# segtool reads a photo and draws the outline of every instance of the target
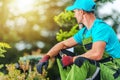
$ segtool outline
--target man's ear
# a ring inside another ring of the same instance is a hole
[[[79,10],[79,13],[82,14],[83,14],[83,10]]]
[[[82,12],[84,16],[86,13],[83,9]]]
[[[85,13],[85,11],[84,10],[80,10],[80,12],[83,16]]]

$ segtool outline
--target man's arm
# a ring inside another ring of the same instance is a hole
[[[102,59],[103,54],[105,49],[106,43],[102,41],[97,41],[99,42],[94,42],[92,46],[92,49],[81,55],[80,56],[86,57],[86,58],[94,60],[98,60]],[[77,55],[76,58],[75,56],[73,61],[78,57]]]
[[[51,57],[52,57],[56,56],[59,52],[60,50],[69,48],[74,46],[78,44],[77,43],[73,38],[74,37],[72,37],[68,39],[58,43],[49,50],[47,54],[48,55]]]

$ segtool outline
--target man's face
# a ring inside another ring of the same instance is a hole
[[[78,24],[82,23],[83,17],[83,10],[74,10],[74,16],[76,19],[78,23]]]

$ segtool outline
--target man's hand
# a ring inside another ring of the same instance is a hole
[[[48,61],[50,58],[50,56],[49,55],[45,55],[39,62],[36,67],[38,72],[41,74],[42,74],[43,67],[43,65],[46,70],[48,66]]]
[[[73,57],[69,56],[63,56],[62,58],[62,62],[63,68],[64,68],[72,64],[73,64]]]

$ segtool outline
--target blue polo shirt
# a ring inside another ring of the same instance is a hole
[[[102,41],[106,42],[105,52],[106,50],[109,54],[110,55],[114,58],[120,58],[120,44],[115,32],[114,31],[111,26],[110,26],[101,20],[100,19],[96,19],[93,24],[93,25],[89,30],[85,27],[84,27],[76,33],[73,37],[76,42],[80,44],[82,44],[83,34],[84,30],[85,32],[84,37],[87,38],[91,36],[92,36],[93,42],[92,40],[93,43],[98,41]]]

